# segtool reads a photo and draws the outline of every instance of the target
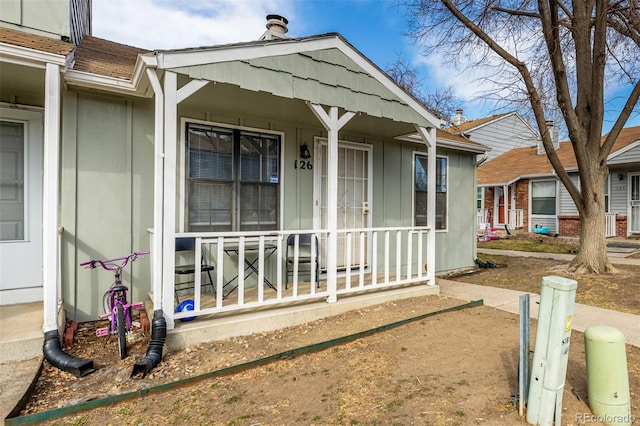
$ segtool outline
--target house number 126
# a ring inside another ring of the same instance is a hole
[[[294,169],[308,170],[312,170],[313,168],[312,163],[308,161],[302,160],[295,160],[294,163]]]

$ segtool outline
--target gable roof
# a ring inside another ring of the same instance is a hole
[[[527,147],[525,148],[516,148],[496,158],[481,165],[478,169],[478,186],[490,186],[510,184],[520,179],[541,176],[551,176],[556,174],[546,154],[537,155],[537,147]],[[610,158],[618,152],[624,152],[625,148],[632,144],[640,139],[640,126],[622,129],[611,150]],[[577,171],[577,163],[571,142],[561,142],[557,151],[560,160],[567,171]],[[604,141],[606,134],[600,140]]]
[[[339,33],[330,33],[306,37],[262,40],[208,47],[168,50],[159,50],[143,56],[148,65],[187,75],[192,78],[227,83],[249,90],[267,92],[277,96],[302,100],[313,103],[338,106],[350,111],[361,112],[374,117],[385,117],[399,122],[412,123],[427,127],[439,127],[442,121],[417,100],[398,85],[383,71],[345,40]]]
[[[467,121],[458,125],[453,125],[445,129],[448,132],[454,134],[461,134],[465,132],[482,126],[491,122],[495,121],[500,118],[504,117],[508,115],[515,114],[513,111],[509,113],[495,114],[491,116]]]

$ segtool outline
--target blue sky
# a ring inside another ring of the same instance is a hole
[[[437,58],[424,58],[419,53],[419,49],[406,36],[406,10],[398,6],[397,0],[93,0],[93,35],[103,38],[147,49],[165,49],[204,46],[255,40],[264,32],[267,14],[280,14],[289,20],[289,36],[295,37],[337,32],[343,36],[358,50],[383,69],[400,58],[419,69],[425,89],[454,87],[455,95],[463,101],[464,115],[471,119],[487,116],[497,112],[492,105],[486,105],[479,101],[473,101],[478,92],[478,83],[466,73],[450,68],[443,67]],[[626,126],[640,125],[640,116],[636,115]],[[605,132],[613,124],[605,122]]]

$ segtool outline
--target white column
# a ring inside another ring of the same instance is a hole
[[[60,65],[46,64],[45,75],[44,143],[43,186],[43,266],[44,332],[50,331],[59,329],[57,323],[59,290],[57,283],[58,274],[57,270],[58,264],[58,209],[60,126]]]
[[[429,229],[427,239],[427,271],[426,275],[429,285],[435,285],[436,251],[436,235],[435,231],[436,205],[436,132],[435,128],[427,128],[416,126],[417,130],[427,147],[427,225]]]
[[[152,264],[152,281],[153,301],[154,309],[163,309],[162,284],[162,271],[163,223],[163,198],[164,136],[164,96],[161,85],[154,68],[146,70],[154,92],[155,98],[154,131],[154,182],[153,186],[154,196],[153,207],[154,211],[153,216],[153,238],[151,250]]]
[[[174,313],[175,257],[176,197],[176,169],[177,163],[176,159],[177,141],[177,77],[175,73],[165,70],[164,83],[164,182],[163,189],[164,193],[163,206],[164,214],[162,232],[162,265],[163,277],[162,281],[163,289],[163,307],[168,329],[174,329]]]
[[[327,290],[329,294],[327,301],[332,303],[337,301],[337,199],[338,177],[337,171],[338,155],[338,132],[349,120],[355,116],[355,113],[347,111],[340,117],[338,117],[338,107],[330,107],[329,114],[319,104],[309,104],[310,108],[321,122],[328,132],[327,159],[327,246]]]
[[[509,186],[504,184],[503,189],[503,210],[504,224],[508,224],[509,222],[509,216],[508,212],[510,200],[509,191]]]

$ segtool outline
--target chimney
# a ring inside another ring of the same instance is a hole
[[[265,40],[282,39],[289,38],[285,35],[288,31],[287,25],[289,21],[284,17],[280,15],[274,14],[270,14],[266,16],[267,21],[266,26],[267,30],[260,38],[260,40]]]
[[[456,111],[456,115],[451,118],[451,121],[453,125],[459,125],[465,123],[467,120],[467,118],[463,116],[463,110],[461,109],[457,109]]]
[[[559,147],[559,133],[558,129],[554,125],[554,120],[548,120],[544,123],[546,123],[546,129],[550,136],[554,148],[556,151]],[[545,153],[544,147],[542,143],[542,137],[538,144],[538,154],[540,155]]]

